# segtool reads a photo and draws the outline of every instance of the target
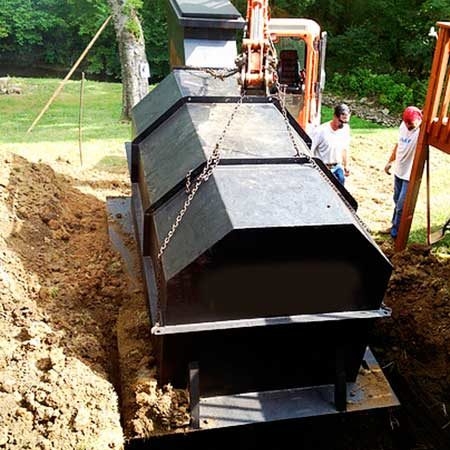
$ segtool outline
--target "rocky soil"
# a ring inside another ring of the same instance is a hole
[[[330,94],[324,94],[322,100],[323,104],[333,109],[335,105],[342,102],[348,104],[353,114],[363,119],[368,120],[381,125],[390,127],[394,127],[399,125],[401,121],[401,114],[393,114],[386,108],[381,108],[372,100],[365,97],[358,99],[338,97]]]

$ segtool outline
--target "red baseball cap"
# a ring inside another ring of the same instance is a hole
[[[422,114],[421,110],[414,106],[409,106],[404,110],[402,118],[404,122],[408,122],[411,123],[415,120],[418,119],[422,120]]]

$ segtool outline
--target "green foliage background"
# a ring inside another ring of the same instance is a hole
[[[44,64],[67,68],[74,62],[106,18],[111,13],[106,0],[0,0],[0,64],[6,65],[10,64],[27,66]],[[162,78],[168,71],[167,32],[165,6],[165,0],[142,0],[139,13],[143,24],[148,57],[151,65],[152,75],[157,79]],[[88,73],[120,78],[120,64],[113,26],[108,26],[88,55],[83,69]],[[136,0],[126,0],[136,6]]]
[[[392,110],[401,110],[406,104],[421,103],[426,87],[435,40],[427,35],[430,27],[440,20],[450,20],[450,0],[270,0],[273,17],[303,17],[315,19],[328,34],[327,68],[328,88],[338,93],[349,93],[357,96],[374,97],[384,106]],[[72,64],[110,12],[106,0],[0,0],[0,64],[14,63],[29,66],[47,64],[66,68]],[[140,11],[152,74],[155,81],[163,77],[168,71],[168,57],[167,30],[165,12],[167,0],[142,0]],[[120,68],[113,27],[109,26],[90,53],[84,67],[87,72],[120,78]],[[237,8],[245,15],[246,0],[233,0]]]

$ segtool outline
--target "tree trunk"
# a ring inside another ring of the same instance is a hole
[[[145,44],[141,25],[135,9],[130,0],[107,0],[111,8],[118,45],[121,64],[122,84],[123,88],[122,93],[123,101],[122,118],[129,120],[132,107],[138,103],[148,92],[148,87],[149,67],[145,52]]]

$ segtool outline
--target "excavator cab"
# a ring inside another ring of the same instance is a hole
[[[304,19],[269,19],[269,33],[277,51],[278,59],[277,75],[279,83],[285,88],[286,96],[286,106],[290,113],[294,116],[305,131],[311,131],[316,125],[320,124],[320,116],[321,94],[324,86],[325,78],[324,65],[325,59],[326,33],[321,33],[319,25],[312,20]]]
[[[277,71],[280,84],[285,85],[288,93],[298,93],[304,91],[305,72],[300,63],[297,51],[294,49],[289,49],[287,50],[282,50],[278,53],[279,57],[279,63]]]

